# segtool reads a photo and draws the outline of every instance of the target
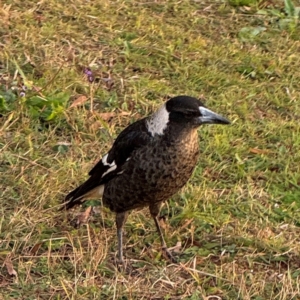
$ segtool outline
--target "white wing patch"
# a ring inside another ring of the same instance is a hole
[[[102,161],[103,165],[112,167],[112,166],[116,165],[115,164],[114,160],[111,164],[107,162],[108,154],[108,152],[104,157],[103,155]]]
[[[107,174],[115,170],[117,167],[114,163],[112,166],[110,165],[111,166],[107,171],[102,174],[101,178],[102,178]]]
[[[102,178],[109,173],[117,169],[117,165],[116,165],[114,160],[112,163],[108,163],[107,160],[108,155],[107,153],[104,157],[103,155],[102,162],[104,166],[109,166],[108,170],[107,170],[102,174],[101,178]],[[124,170],[122,170],[117,173],[117,175],[123,174]],[[126,160],[126,162],[130,160],[131,157],[128,157]],[[100,187],[101,189],[101,186]],[[103,188],[104,190],[104,187]]]
[[[148,130],[151,134],[153,136],[157,134],[158,135],[162,135],[169,121],[169,113],[166,108],[165,103],[161,108],[156,111],[146,122],[146,125]]]

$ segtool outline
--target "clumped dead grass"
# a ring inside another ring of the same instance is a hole
[[[0,173],[0,277],[1,299],[280,299],[298,299],[300,293],[299,164],[300,160],[299,115],[299,26],[288,18],[281,1],[245,1],[244,6],[236,1],[193,1],[88,1],[74,0],[67,4],[51,0],[46,2],[5,1],[0,9],[0,84]],[[131,122],[148,114],[170,95],[186,94],[205,98],[207,105],[232,119],[230,127],[206,127],[200,129],[202,155],[194,175],[187,186],[163,207],[161,223],[165,231],[168,244],[179,256],[179,264],[171,264],[161,256],[158,238],[147,209],[131,213],[125,228],[125,254],[129,265],[125,273],[118,270],[115,263],[116,243],[114,217],[105,207],[95,206],[87,223],[78,226],[78,218],[84,219],[85,207],[68,213],[59,211],[61,201],[69,190],[85,179],[90,168],[108,149],[120,130]],[[12,97],[24,91],[27,97]]]

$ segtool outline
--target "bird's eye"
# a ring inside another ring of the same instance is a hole
[[[198,113],[193,110],[188,110],[184,112],[184,115],[187,117],[195,117],[197,114]]]

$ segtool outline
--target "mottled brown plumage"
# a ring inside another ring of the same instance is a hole
[[[143,147],[132,154],[132,158],[124,164],[124,172],[119,176],[108,182],[105,186],[105,192],[102,199],[104,205],[108,206],[113,212],[122,212],[149,205],[155,203],[159,203],[169,198],[181,188],[187,181],[190,177],[196,165],[198,157],[198,142],[196,129],[183,129],[175,136],[170,134],[168,139],[161,141],[161,137],[158,136],[153,139],[148,147]]]
[[[86,182],[66,196],[67,202],[66,207],[70,208],[88,198],[98,198],[102,196],[103,204],[116,214],[116,221],[119,246],[118,251],[119,259],[123,262],[122,243],[122,228],[126,220],[128,211],[148,206],[160,236],[162,247],[172,259],[172,255],[168,251],[157,218],[162,203],[167,200],[185,185],[192,174],[197,162],[199,154],[197,128],[203,123],[229,124],[226,119],[205,108],[199,100],[185,96],[180,96],[171,99],[152,115],[134,123],[121,132],[110,150],[89,173],[90,177]]]

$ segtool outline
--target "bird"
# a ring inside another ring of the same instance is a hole
[[[68,209],[81,204],[87,199],[102,197],[102,203],[116,214],[115,220],[117,232],[118,250],[118,262],[124,264],[123,249],[123,227],[130,211],[148,206],[160,239],[162,250],[172,261],[176,261],[168,249],[159,222],[159,214],[161,205],[180,190],[188,181],[196,167],[199,155],[198,127],[204,124],[230,124],[229,120],[207,108],[199,99],[184,95],[171,98],[162,105],[152,114],[133,123],[124,129],[116,138],[111,148],[96,164],[89,173],[89,178],[66,196],[64,202],[64,207]]]

